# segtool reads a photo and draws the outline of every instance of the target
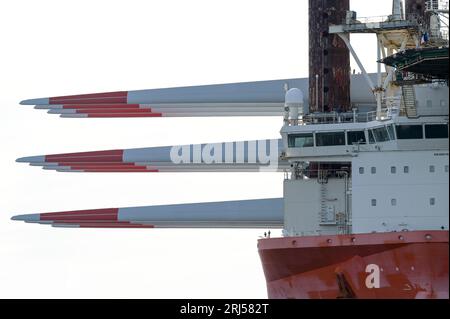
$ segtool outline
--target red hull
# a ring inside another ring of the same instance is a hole
[[[449,231],[415,231],[411,232],[324,236],[273,238],[259,240],[258,247],[266,279],[269,298],[299,298],[303,299],[360,298],[449,298],[449,283],[448,270],[449,248],[448,243]],[[369,274],[366,270],[367,265],[377,265],[379,270],[379,288],[367,288],[366,281]]]

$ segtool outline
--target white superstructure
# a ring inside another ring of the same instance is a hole
[[[347,114],[328,114],[300,115],[298,120],[287,120],[281,131],[284,148],[281,156],[292,164],[284,183],[284,214],[285,218],[284,233],[289,236],[349,233],[361,233],[418,230],[435,230],[448,229],[448,172],[449,168],[448,149],[448,86],[429,84],[416,88],[420,95],[416,106],[418,115],[409,119],[401,109],[384,109],[381,116],[376,117],[375,112]]]

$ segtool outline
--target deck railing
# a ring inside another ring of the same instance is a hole
[[[305,115],[301,117],[297,120],[289,120],[289,125],[293,126],[302,125],[332,124],[356,123],[360,123],[369,122],[377,120],[382,121],[391,119],[396,113],[397,109],[393,108],[392,109],[384,108],[379,115],[374,111],[360,113],[352,112],[343,112],[313,113]]]

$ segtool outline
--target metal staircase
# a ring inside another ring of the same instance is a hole
[[[416,101],[415,90],[413,86],[411,85],[404,85],[406,86],[402,86],[402,93],[401,108],[405,113],[408,118],[416,118],[418,117]]]

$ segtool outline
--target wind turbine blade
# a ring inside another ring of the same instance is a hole
[[[266,170],[279,171],[289,168],[289,163],[281,158],[282,140],[262,140],[260,141],[249,141],[222,143],[173,146],[127,149],[57,154],[20,158],[16,161],[28,163],[34,166],[41,166],[46,170],[86,172],[227,172],[249,172]]]
[[[201,228],[206,227],[211,228],[283,228],[283,199],[279,198],[267,199],[220,202],[150,206],[119,208],[96,209],[35,214],[17,215],[12,217],[13,220],[50,225],[58,227],[86,227],[109,228]]]
[[[160,117],[227,116],[281,116],[283,113],[285,93],[288,88],[296,87],[300,88],[306,92],[308,87],[308,79],[291,79],[264,81],[221,84],[184,87],[98,93],[62,96],[25,100],[20,103],[26,105],[36,105],[35,109],[46,109],[51,114],[61,114],[61,117],[83,118],[118,117]],[[70,109],[76,111],[61,111]]]

